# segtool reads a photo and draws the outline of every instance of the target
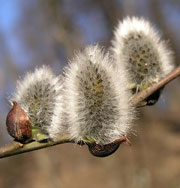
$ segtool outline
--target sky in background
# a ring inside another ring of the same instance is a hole
[[[23,7],[20,0],[0,0],[1,4],[0,9],[0,30],[3,34],[3,36],[7,46],[11,52],[11,54],[15,60],[14,62],[18,68],[25,68],[30,63],[27,59],[27,51],[23,49],[25,48],[19,37],[15,35],[14,29],[23,16],[23,10],[22,12]],[[67,0],[64,3],[64,10],[68,12],[72,16],[73,20],[82,30],[84,39],[84,43],[90,44],[91,43],[102,41],[108,37],[110,33],[107,28],[106,22],[103,21],[105,18],[103,14],[99,8],[95,7],[89,7],[89,11],[81,9],[80,10],[75,6],[79,5],[78,1]],[[175,32],[180,31],[180,26],[179,22],[180,18],[180,7],[170,1],[165,2],[162,0],[161,6],[162,5],[163,14],[166,19],[168,23],[167,23]],[[150,15],[148,7],[148,1],[136,0],[139,8],[137,11],[137,15],[141,15],[147,17],[151,16]],[[133,1],[127,0],[125,5],[131,7]],[[124,1],[119,0],[119,4],[122,5]],[[3,61],[1,60],[0,64],[2,64]],[[179,43],[180,38],[177,39]],[[97,24],[99,25],[94,25]]]

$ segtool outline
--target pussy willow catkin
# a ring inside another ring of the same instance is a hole
[[[121,21],[120,21],[117,27],[114,32],[114,38],[112,42],[113,47],[111,48],[117,65],[121,70],[121,67],[125,67],[129,72],[128,76],[130,77],[128,86],[131,88],[134,88],[138,90],[142,90],[159,81],[163,77],[167,75],[173,68],[173,62],[172,53],[168,46],[167,42],[161,39],[160,35],[154,27],[148,21],[143,18],[132,17],[132,18],[128,17]]]
[[[59,126],[58,131],[61,132],[61,122],[62,100],[62,80],[61,76],[57,77],[53,74],[50,68],[46,66],[42,66],[41,68],[36,68],[34,72],[30,72],[26,74],[24,78],[18,81],[15,93],[14,94],[12,100],[17,102],[21,107],[27,113],[30,120],[32,126],[36,126],[40,128],[44,133],[49,134],[52,139],[54,135],[54,131],[56,134],[56,129],[55,127]]]
[[[68,126],[68,131],[72,140],[73,138],[76,142],[80,141],[89,142],[95,142],[98,144],[107,144],[128,133],[131,129],[131,123],[134,116],[134,111],[128,102],[131,95],[126,88],[127,81],[126,76],[127,78],[126,72],[122,69],[114,69],[112,60],[109,55],[104,53],[106,52],[97,45],[95,46],[88,46],[81,52],[77,53],[76,57],[72,59],[65,71],[64,92],[64,100],[65,102],[64,109]]]

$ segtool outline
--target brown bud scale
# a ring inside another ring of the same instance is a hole
[[[124,143],[128,145],[132,145],[131,144],[127,137],[126,136],[122,136],[122,137],[116,140],[115,141],[105,145],[102,145],[94,143],[89,143],[87,144],[90,152],[91,154],[97,157],[106,157],[114,153],[119,147],[121,143]]]
[[[22,142],[26,142],[28,140],[32,137],[32,126],[31,124],[28,116],[22,108],[16,103],[18,102],[13,101],[13,107],[9,112],[7,116],[6,123],[8,133],[14,138],[18,141]]]

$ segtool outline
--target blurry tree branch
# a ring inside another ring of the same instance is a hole
[[[68,14],[63,10],[63,6],[61,1],[55,0],[47,0],[46,2],[42,1],[40,1],[43,8],[45,12],[46,22],[48,28],[48,25],[51,25],[51,32],[53,36],[53,46],[55,47],[56,51],[59,46],[63,46],[66,52],[68,57],[72,57],[70,56],[74,55],[74,49],[79,49],[79,48],[81,45],[81,40],[82,42],[81,36],[77,30],[73,21]]]
[[[44,148],[49,147],[60,144],[67,143],[74,143],[74,141],[72,140],[61,138],[55,142],[51,141],[44,142],[42,143],[35,141],[26,144],[22,144],[18,142],[14,141],[0,148],[0,158],[4,158],[10,156],[32,151]],[[155,84],[139,93],[133,96],[134,97],[130,99],[130,101],[134,106],[138,106],[138,104],[152,94],[159,89],[163,87],[170,82],[179,76],[180,76],[180,66],[179,66],[164,78],[156,84]]]
[[[165,38],[167,38],[169,42],[173,52],[176,54],[176,60],[178,60],[180,57],[178,45],[176,41],[176,36],[179,34],[174,32],[176,31],[173,31],[173,27],[169,27],[168,23],[167,25],[167,20],[164,16],[161,7],[162,6],[160,1],[154,0],[149,0],[149,8],[151,11],[151,16],[155,23],[157,23],[157,25],[159,25],[164,34]],[[179,62],[177,61],[177,65],[179,65]]]

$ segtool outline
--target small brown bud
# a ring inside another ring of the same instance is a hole
[[[18,102],[13,101],[13,107],[9,112],[7,116],[6,123],[8,133],[18,141],[23,142],[23,143],[29,140],[32,136],[32,126],[31,124],[28,116],[22,108],[16,103]]]
[[[145,101],[148,103],[146,105],[150,106],[156,104],[156,103],[159,99],[161,94],[164,87],[162,88],[161,88],[145,99]]]
[[[89,143],[87,144],[90,152],[91,154],[97,157],[105,157],[110,155],[114,153],[119,147],[121,143],[124,143],[128,145],[132,145],[131,144],[127,137],[125,136],[122,137],[116,140],[115,141],[105,145],[102,145],[94,143]]]

